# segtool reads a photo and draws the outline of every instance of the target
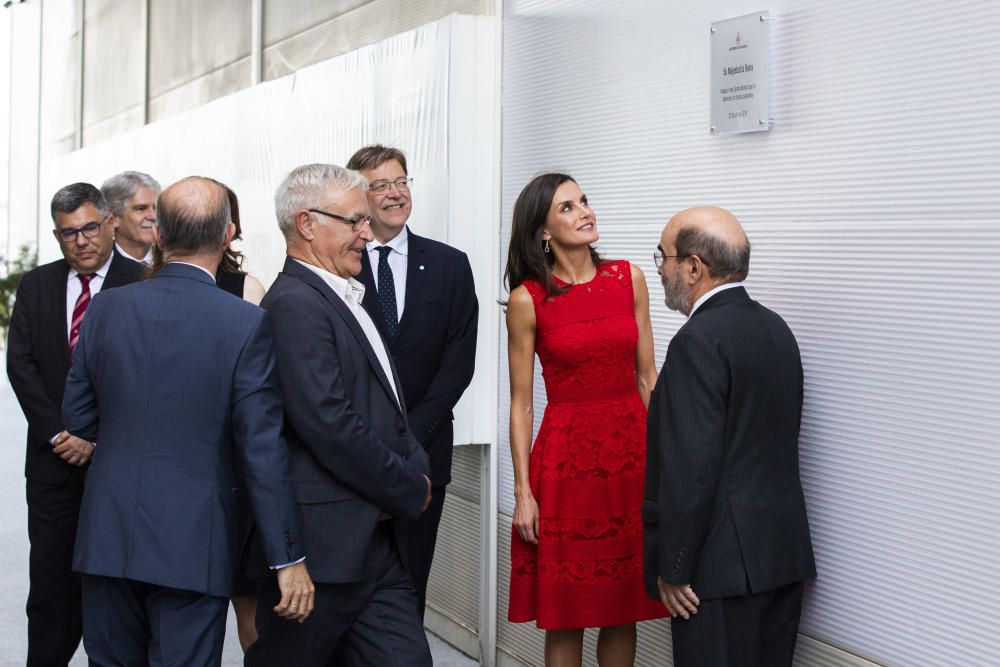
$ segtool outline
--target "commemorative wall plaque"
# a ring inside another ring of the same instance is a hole
[[[767,10],[710,24],[711,68],[710,132],[721,135],[750,132],[767,131],[771,126],[769,101],[770,93],[769,79],[770,73],[770,27],[772,19]]]

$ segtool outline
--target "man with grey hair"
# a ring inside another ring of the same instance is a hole
[[[50,209],[62,258],[29,271],[20,281],[9,330],[7,372],[28,423],[26,466],[29,540],[28,649],[27,665],[66,665],[75,653],[81,637],[81,602],[80,579],[70,568],[86,471],[94,448],[90,441],[67,429],[60,413],[67,373],[84,316],[89,312],[90,299],[100,292],[142,279],[142,268],[113,251],[113,226],[105,199],[97,188],[87,182],[64,186],[53,196]]]
[[[272,314],[280,386],[285,402],[285,434],[290,447],[297,502],[304,520],[303,543],[316,584],[316,612],[303,624],[281,623],[273,614],[257,612],[258,642],[249,648],[245,664],[317,666],[332,664],[418,667],[432,664],[410,577],[405,569],[407,522],[418,518],[431,498],[427,456],[411,431],[397,373],[379,331],[362,305],[365,289],[356,279],[371,234],[366,181],[359,173],[333,165],[313,164],[295,168],[278,188],[275,197],[276,215],[287,244],[286,264],[261,304]],[[258,600],[263,610],[274,603],[278,592],[273,583],[263,586]]]
[[[111,209],[115,230],[115,246],[119,253],[128,258],[148,266],[152,264],[153,225],[156,221],[156,202],[161,190],[159,183],[149,175],[138,171],[124,171],[107,179],[100,188]]]
[[[645,579],[649,595],[662,601],[671,613],[674,665],[746,665],[750,667],[790,667],[794,654],[805,580],[816,575],[799,469],[798,441],[803,394],[803,373],[796,339],[782,318],[750,298],[742,283],[749,271],[750,243],[736,217],[719,207],[697,207],[677,213],[664,228],[654,259],[664,287],[667,306],[689,317],[669,343],[665,363],[649,402],[646,486],[643,506]]]
[[[213,274],[235,230],[226,192],[218,181],[187,177],[160,195],[161,213],[154,235],[166,263],[152,278],[96,298],[83,328],[66,384],[63,412],[67,430],[97,443],[82,503],[73,566],[83,577],[83,641],[92,665],[217,665],[221,659],[227,608],[239,556],[234,487],[235,466],[241,465],[268,566],[276,572],[280,593],[273,603],[276,615],[303,622],[313,610],[313,587],[306,568],[283,438],[280,399],[273,380],[275,366],[270,319],[265,311],[216,287]]]

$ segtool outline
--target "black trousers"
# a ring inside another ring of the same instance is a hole
[[[191,591],[169,588],[127,579],[83,575],[84,643],[91,667],[127,667],[145,665],[152,667],[215,667],[220,664],[223,650],[228,599]]]
[[[32,667],[57,667],[67,665],[76,651],[82,634],[81,588],[80,577],[71,570],[74,545],[85,478],[83,470],[75,471],[63,483],[51,484],[27,480],[26,488],[28,510],[29,560],[29,592],[26,607],[28,622],[28,649],[27,666]]]
[[[417,598],[419,615],[423,619],[426,602],[427,585],[434,555],[438,530],[442,514],[447,486],[434,486],[432,490],[432,497],[429,506],[416,521],[410,523],[408,530],[408,566]]]
[[[790,667],[793,662],[803,594],[803,582],[798,582],[770,591],[738,597],[702,600],[697,612],[687,620],[677,617],[672,620],[671,626],[675,667]]]
[[[303,624],[282,619],[271,610],[281,598],[275,579],[268,579],[259,592],[256,622],[259,638],[248,650],[245,660],[246,667],[332,667],[369,665],[375,667],[431,667],[432,659],[420,618],[410,577],[402,566],[392,533],[391,521],[386,521],[379,527],[370,554],[370,576],[359,582],[342,584],[315,583],[315,609]]]

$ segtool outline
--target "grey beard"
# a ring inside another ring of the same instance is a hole
[[[669,309],[680,312],[685,315],[690,314],[691,302],[690,297],[681,291],[674,292],[669,282],[664,281],[664,288],[665,298],[664,300],[665,304]]]

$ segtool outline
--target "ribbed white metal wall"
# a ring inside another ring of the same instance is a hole
[[[658,361],[683,319],[665,309],[650,257],[662,226],[677,210],[699,203],[716,203],[732,209],[743,221],[754,244],[749,292],[789,320],[802,348],[807,383],[801,449],[802,470],[821,577],[808,591],[801,630],[812,638],[799,650],[799,664],[817,664],[825,642],[873,660],[896,665],[1000,665],[1000,556],[1000,182],[1000,88],[991,80],[1000,25],[1000,3],[984,0],[958,2],[777,0],[768,5],[737,0],[600,2],[592,0],[508,0],[504,13],[502,213],[504,248],[514,199],[523,185],[540,170],[567,169],[576,176],[598,212],[602,253],[639,262],[650,281]],[[772,132],[720,138],[709,135],[709,22],[764,9],[774,14]],[[513,511],[507,433],[508,387],[501,383],[501,511]],[[500,645],[523,655],[537,655],[504,620],[506,608],[500,605]],[[640,664],[670,662],[643,649]],[[544,395],[537,377],[536,410],[541,415]]]

